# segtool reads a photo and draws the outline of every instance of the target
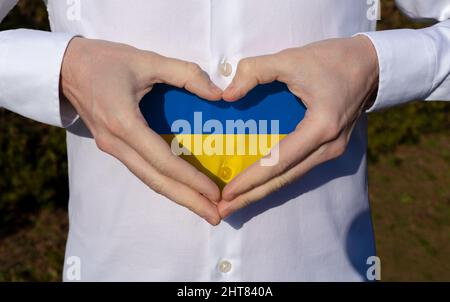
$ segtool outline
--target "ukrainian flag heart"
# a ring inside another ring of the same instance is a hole
[[[145,96],[140,103],[140,109],[148,123],[149,127],[161,135],[170,145],[173,152],[188,161],[198,169],[213,179],[221,188],[243,170],[269,153],[270,149],[288,134],[293,131],[299,122],[303,119],[306,109],[302,102],[288,90],[285,84],[276,82],[269,84],[257,86],[242,99],[233,103],[222,101],[213,102],[202,99],[184,90],[163,84],[155,85],[150,93]]]

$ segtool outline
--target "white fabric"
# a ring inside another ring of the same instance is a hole
[[[67,43],[72,39],[73,35],[64,33],[52,33],[19,29],[0,32],[0,106],[18,113],[29,118],[52,125],[61,126],[68,126],[77,116],[76,112],[65,102],[60,102],[66,110],[60,110],[59,91],[59,84],[61,64]]]
[[[346,153],[340,158],[322,165],[295,183],[260,202],[237,213],[216,227],[212,227],[192,213],[150,190],[127,170],[119,161],[98,150],[92,138],[80,119],[67,130],[70,187],[69,217],[70,228],[66,252],[65,280],[71,280],[69,272],[76,259],[80,260],[81,280],[204,281],[264,281],[365,280],[367,267],[366,260],[375,253],[367,190],[366,151],[366,117],[362,116],[355,130]],[[0,33],[0,106],[40,121],[55,125],[69,125],[76,116],[68,109],[60,109],[57,88],[62,55],[69,41],[74,34],[120,42],[200,64],[221,87],[225,87],[233,76],[226,78],[219,73],[218,64],[224,59],[231,63],[234,73],[238,60],[244,57],[265,54],[331,37],[344,37],[375,30],[375,21],[368,20],[367,15],[371,5],[361,0],[163,0],[89,0],[71,1],[49,0],[48,7],[52,30],[67,34],[45,33],[34,31],[8,31]],[[412,98],[450,99],[450,87],[448,83],[450,38],[448,22],[423,30],[368,33],[377,49],[381,68],[379,97],[371,110],[383,108],[408,101]],[[401,0],[397,2],[413,17],[448,19],[450,1]],[[0,0],[0,16],[5,15],[16,1]],[[217,268],[222,259],[231,262],[231,270],[225,274]],[[79,20],[76,10],[80,4]]]
[[[376,48],[379,60],[380,72],[379,88],[377,97],[374,104],[368,111],[375,111],[419,99],[438,100],[448,100],[450,96],[450,53],[449,49],[450,43],[450,20],[438,24],[432,27],[421,30],[404,29],[381,32],[364,33],[371,39]]]

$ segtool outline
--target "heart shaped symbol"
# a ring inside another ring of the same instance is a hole
[[[306,109],[302,102],[288,90],[285,84],[274,82],[270,84],[257,86],[241,100],[233,103],[222,101],[211,102],[203,99],[185,90],[162,84],[155,85],[151,92],[144,97],[140,103],[140,109],[151,128],[162,136],[171,147],[172,151],[186,160],[217,183],[220,188],[249,166],[270,152],[270,149],[288,134],[293,131],[299,122],[303,119]]]

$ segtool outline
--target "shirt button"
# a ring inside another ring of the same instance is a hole
[[[228,62],[225,60],[223,60],[219,65],[219,70],[222,76],[227,77],[231,75],[233,70],[232,69],[232,65]]]
[[[224,166],[226,167],[221,167],[219,173],[219,177],[226,181],[230,179],[232,175],[232,170],[228,167]]]
[[[229,261],[225,260],[222,261],[221,260],[218,266],[219,271],[222,273],[227,273],[231,270],[232,266],[232,265]]]

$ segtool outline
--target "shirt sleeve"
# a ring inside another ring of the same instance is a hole
[[[73,34],[48,32],[33,30],[20,29],[16,30],[0,31],[0,106],[26,117],[48,124],[63,127],[69,126],[77,119],[78,115],[68,101],[60,100],[60,72],[64,54],[68,44],[74,36]],[[0,21],[15,4],[17,0],[0,0]]]
[[[377,52],[380,71],[378,94],[374,103],[368,111],[374,111],[402,104],[416,99],[437,100],[450,100],[450,19],[450,0],[435,0],[431,1],[415,0],[396,0],[397,4],[402,11],[410,17],[416,19],[433,19],[441,22],[433,26],[420,30],[404,29],[362,33],[371,40]]]

